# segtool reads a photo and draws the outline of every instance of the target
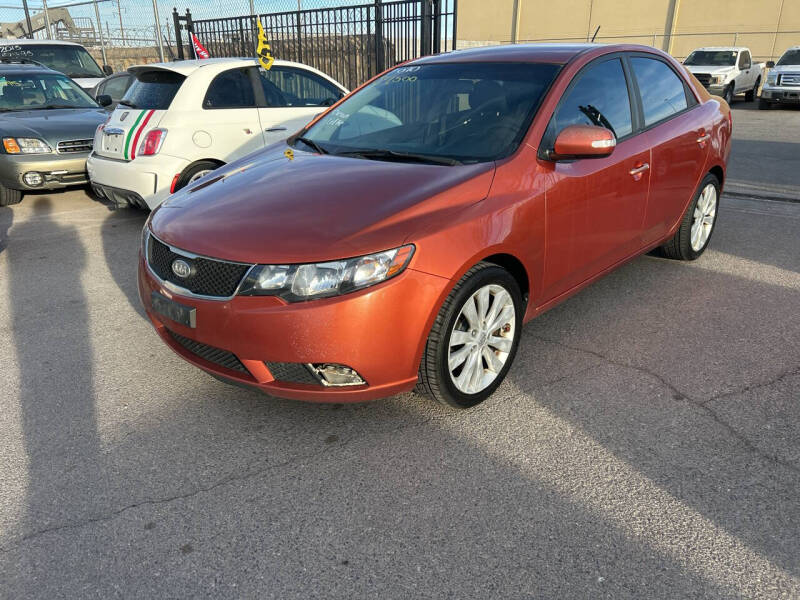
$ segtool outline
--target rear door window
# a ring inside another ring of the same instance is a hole
[[[167,110],[185,79],[183,75],[171,71],[161,70],[138,72],[135,80],[123,97],[123,104],[130,104],[133,108],[149,110]]]
[[[666,119],[688,108],[686,89],[682,80],[668,65],[659,60],[636,56],[631,58],[631,65],[637,81],[643,107],[645,126],[647,127]]]
[[[239,68],[226,71],[216,76],[210,84],[203,102],[203,109],[210,109],[255,108],[256,104],[253,84],[246,68]]]

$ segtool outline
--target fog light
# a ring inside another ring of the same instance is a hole
[[[318,376],[323,384],[329,386],[344,386],[363,385],[366,383],[357,372],[349,367],[343,365],[331,364],[310,364],[309,366],[314,373]]]
[[[38,172],[32,171],[24,174],[23,179],[25,184],[31,187],[37,187],[43,184],[43,176]]]

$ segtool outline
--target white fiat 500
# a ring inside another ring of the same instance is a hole
[[[129,69],[135,80],[106,122],[96,130],[94,149],[87,161],[88,174],[96,193],[113,201],[151,209],[163,202],[168,195],[220,166],[287,137],[305,126],[312,118],[345,95],[347,90],[325,74],[302,64],[276,60],[269,71],[260,67],[256,59],[235,58],[196,60],[138,66]]]

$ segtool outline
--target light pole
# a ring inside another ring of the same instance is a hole
[[[159,52],[159,59],[161,63],[165,62],[164,50],[162,42],[160,24],[160,20],[158,10],[157,0],[153,0],[153,8],[155,21],[156,37],[157,44]]]
[[[49,17],[46,0],[42,0],[45,21],[47,34],[47,38],[52,40],[52,35]]]
[[[28,7],[27,0],[23,0],[23,4],[27,25],[28,28],[27,37],[33,39],[32,25],[31,27],[30,15]]]
[[[97,0],[93,0],[93,2],[100,39],[101,49],[102,58],[104,67],[108,64],[107,59],[102,27],[100,20],[99,9],[98,10]]]

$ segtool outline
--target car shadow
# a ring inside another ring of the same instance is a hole
[[[9,232],[13,224],[14,218],[13,208],[8,207],[0,207],[0,254],[7,248],[9,239]]]
[[[753,280],[749,276],[708,269],[709,255],[693,265],[649,257],[638,258],[526,326],[518,358],[508,377],[515,385],[667,493],[796,578],[799,574],[800,511],[794,497],[800,485],[800,461],[791,424],[800,420],[800,405],[787,401],[800,384],[800,323],[788,324],[785,315],[800,312],[800,298],[796,286]],[[560,362],[577,364],[583,371],[542,394],[521,365],[541,365],[535,370],[545,376],[557,370]]]

